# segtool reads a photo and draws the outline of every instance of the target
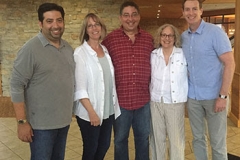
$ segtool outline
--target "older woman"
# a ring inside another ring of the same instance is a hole
[[[100,44],[100,40],[106,35],[106,27],[98,16],[92,13],[88,13],[83,21],[82,27],[80,31],[80,41],[81,45],[74,50],[74,58],[76,65],[75,74],[76,78],[75,101],[78,102],[74,110],[81,133],[83,142],[83,151],[82,160],[103,160],[106,153],[110,145],[112,127],[114,119],[120,115],[120,111],[116,93],[115,85],[114,70],[112,62],[108,52],[104,46]]]
[[[167,158],[165,157],[167,137],[168,137],[170,149],[170,160],[184,160],[185,137],[184,132],[184,115],[185,103],[187,100],[188,83],[187,82],[187,67],[186,60],[183,53],[182,49],[178,47],[180,47],[180,38],[179,34],[177,30],[174,26],[169,24],[165,24],[160,27],[157,31],[154,41],[156,49],[151,53],[151,67],[152,71],[151,76],[150,92],[151,96],[151,119],[152,125],[150,137],[150,143],[152,154],[152,160],[163,160]]]

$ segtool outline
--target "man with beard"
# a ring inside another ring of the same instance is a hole
[[[39,25],[41,29],[37,36],[28,41],[19,51],[16,59],[14,63],[11,81],[11,94],[17,121],[18,138],[24,142],[30,143],[31,155],[31,160],[64,160],[66,141],[67,135],[72,116],[74,85],[74,70],[73,49],[67,42],[61,39],[64,31],[64,11],[62,7],[53,3],[43,3],[38,9]]]

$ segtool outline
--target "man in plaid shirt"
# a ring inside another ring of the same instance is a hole
[[[136,155],[136,160],[149,160],[149,143],[150,119],[150,107],[149,103],[150,99],[149,86],[151,70],[150,69],[150,55],[153,48],[153,40],[151,35],[139,27],[140,18],[139,7],[133,1],[125,1],[120,8],[120,15],[121,27],[112,32],[103,40],[102,44],[105,45],[109,52],[112,59],[115,70],[116,84],[118,97],[121,110],[121,115],[115,120],[114,126],[115,160],[129,160],[128,149],[128,139],[130,129],[132,125],[134,135]]]

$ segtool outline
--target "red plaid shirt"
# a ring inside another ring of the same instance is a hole
[[[139,32],[135,36],[135,40],[134,44],[130,39],[125,33],[122,28],[116,30],[112,32],[103,40],[102,44],[106,46],[112,59],[115,70],[116,85],[119,102],[120,106],[128,110],[138,109],[144,106],[150,99],[149,87],[151,70],[150,65],[150,55],[153,48],[153,40],[151,35],[143,30],[139,28]]]

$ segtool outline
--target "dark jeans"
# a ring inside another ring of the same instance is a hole
[[[69,125],[63,128],[47,130],[33,130],[34,137],[33,135],[32,139],[33,137],[33,142],[30,143],[31,155],[31,160],[64,160],[66,143],[67,135],[69,129]]]
[[[83,151],[82,160],[103,160],[108,149],[109,149],[110,145],[111,136],[113,123],[114,119],[114,115],[111,115],[108,119],[104,119],[101,126],[92,126],[89,121],[86,121],[76,116],[77,122],[80,128],[81,133],[83,142]]]
[[[114,125],[114,145],[115,143],[114,152],[114,160],[129,160],[128,149],[128,139],[131,126],[132,126],[133,130],[135,146],[135,159],[138,160],[149,160],[149,144],[150,122],[150,105],[149,103],[148,103],[141,108],[136,110],[129,110],[123,109],[121,106],[121,115],[115,120]]]

